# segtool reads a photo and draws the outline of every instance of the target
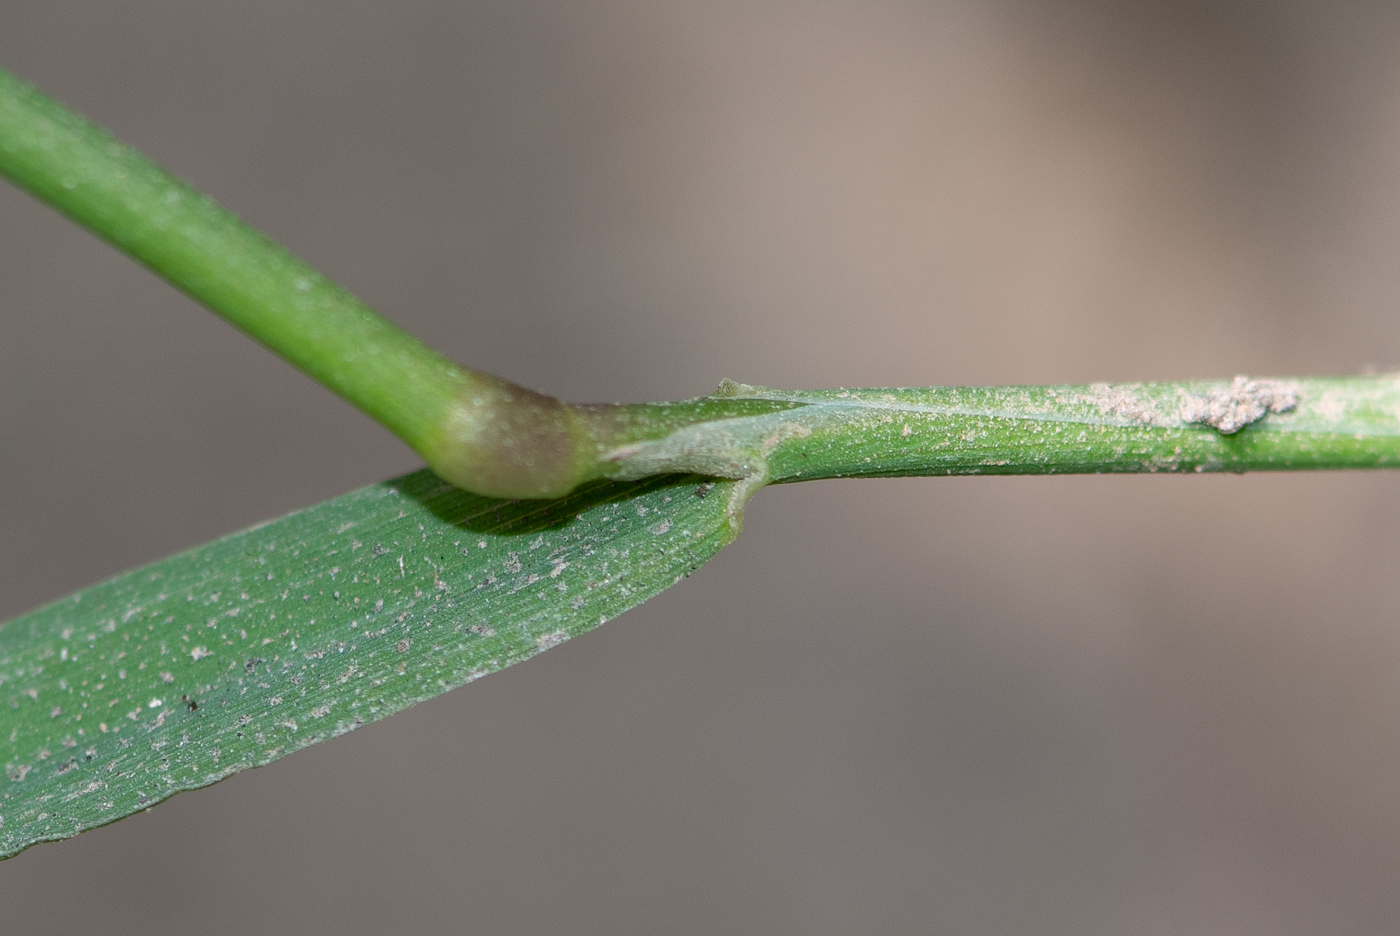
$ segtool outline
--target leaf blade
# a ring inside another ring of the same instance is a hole
[[[534,655],[602,623],[681,580],[734,538],[726,501],[731,483],[675,476],[630,483],[595,483],[558,502],[508,502],[467,494],[424,471],[355,492],[114,578],[0,626],[0,857],[10,857],[34,843],[63,839],[358,727]]]

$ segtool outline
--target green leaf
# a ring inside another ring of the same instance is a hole
[[[11,621],[0,632],[0,858],[119,819],[182,791],[195,789],[373,721],[522,660],[596,626],[678,582],[734,538],[730,483],[681,476],[593,484],[559,501],[502,501],[464,493],[424,471],[352,493],[115,578]]]

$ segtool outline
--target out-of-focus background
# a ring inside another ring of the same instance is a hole
[[[739,542],[685,583],[581,640],[401,715],[112,826],[0,863],[0,929],[10,933],[728,933],[1393,934],[1400,905],[1400,477],[1394,475],[956,479],[816,483],[764,491]],[[746,2],[3,0],[0,61],[138,145],[455,358],[573,400],[669,399],[705,393],[724,376],[776,386],[978,384],[1346,373],[1400,365],[1400,7],[1393,3],[827,0]],[[388,434],[91,236],[6,186],[0,193],[0,619],[130,567],[417,466]]]

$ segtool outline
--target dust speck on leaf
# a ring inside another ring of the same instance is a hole
[[[568,639],[567,632],[560,630],[539,636],[534,643],[541,649],[548,649],[558,645]]]

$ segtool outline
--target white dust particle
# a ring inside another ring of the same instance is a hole
[[[558,645],[568,639],[568,633],[561,630],[542,635],[535,640],[537,647],[543,650],[551,648]]]
[[[329,714],[330,710],[330,706],[324,705],[311,710],[310,715],[314,718],[322,718]]]
[[[96,780],[91,782],[85,787],[80,790],[74,792],[65,797],[65,802],[70,801],[75,798],[93,792],[106,786],[105,782]]]
[[[174,682],[174,676],[169,672],[162,672],[159,674],[163,683],[170,683]]]
[[[193,648],[190,652],[192,659],[197,661],[202,658],[213,655],[206,647],[198,646]]]
[[[152,698],[148,704],[148,707],[153,709],[161,707],[164,701],[158,698]]]
[[[1347,401],[1344,394],[1329,390],[1324,393],[1316,402],[1314,409],[1327,422],[1335,423],[1341,421],[1347,409]]]
[[[668,532],[672,527],[672,522],[668,519],[661,522],[650,528],[650,532],[654,535],[662,535]]]
[[[1291,385],[1275,381],[1254,380],[1241,375],[1235,377],[1229,388],[1215,391],[1206,396],[1189,396],[1182,402],[1181,417],[1184,422],[1208,425],[1227,435],[1233,434],[1271,413],[1282,413],[1292,411],[1297,406],[1297,390]]]
[[[1087,401],[1098,407],[1104,415],[1144,424],[1152,423],[1153,417],[1150,402],[1139,397],[1132,386],[1127,386],[1104,384],[1094,384],[1089,387],[1091,394]]]

